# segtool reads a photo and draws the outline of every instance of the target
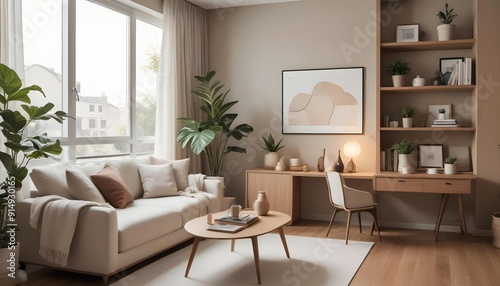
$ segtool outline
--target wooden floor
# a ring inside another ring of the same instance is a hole
[[[419,285],[431,286],[452,285],[491,286],[500,285],[500,249],[494,247],[491,243],[491,238],[469,236],[469,242],[466,242],[464,236],[458,233],[440,233],[439,240],[435,243],[433,232],[429,231],[401,229],[382,229],[382,243],[376,235],[370,237],[368,228],[363,228],[363,233],[359,234],[359,228],[354,224],[351,228],[350,239],[354,240],[375,242],[374,246],[351,282],[351,286],[380,285]],[[29,274],[27,282],[20,285],[82,286],[87,285],[102,285],[102,280],[98,277],[44,269]],[[318,237],[325,237],[328,223],[323,221],[307,221],[303,220],[285,228],[285,233],[291,235]],[[345,239],[345,224],[335,223],[329,235],[330,238]],[[121,277],[129,274],[142,265],[109,279],[112,283]]]

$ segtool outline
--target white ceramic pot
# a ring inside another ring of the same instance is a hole
[[[425,86],[425,78],[421,78],[418,74],[417,77],[412,80],[412,85],[415,86]]]
[[[394,75],[392,76],[393,86],[396,87],[403,87],[405,83],[405,79],[404,75]]]
[[[269,169],[275,169],[276,166],[279,161],[279,156],[277,152],[268,152],[264,157],[264,168]]]
[[[444,167],[444,174],[449,174],[447,175],[455,174],[456,172],[456,165],[454,164],[445,164]]]
[[[416,169],[411,160],[411,154],[398,154],[398,172],[405,174],[408,174],[415,173]]]
[[[437,27],[438,35],[438,40],[441,41],[445,41],[452,40],[453,38],[453,34],[455,29],[455,25],[453,24],[442,24]]]
[[[267,197],[267,193],[262,191],[260,192],[259,192],[258,196],[255,202],[254,203],[254,209],[257,215],[262,216],[267,215],[270,209],[270,204]]]
[[[438,113],[438,119],[445,119],[445,113]]]
[[[402,118],[403,127],[406,128],[411,128],[412,126],[412,118]]]

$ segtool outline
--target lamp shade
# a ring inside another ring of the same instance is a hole
[[[350,158],[354,158],[360,155],[361,151],[361,147],[359,143],[358,142],[353,140],[349,140],[344,146],[343,150],[345,155]]]

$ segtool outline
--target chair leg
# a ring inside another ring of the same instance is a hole
[[[335,208],[331,218],[327,232],[325,237],[328,237],[329,233],[331,229],[331,227],[333,223],[335,217],[338,210],[339,209]]]
[[[358,212],[358,221],[359,225],[360,233],[362,233],[362,229],[361,218],[361,212]]]
[[[381,241],[380,229],[379,229],[377,213],[376,208],[374,208],[370,210],[371,215],[372,213],[373,220],[373,224],[375,224],[376,229],[379,237],[379,241]],[[373,225],[372,226],[372,231],[373,229]]]
[[[352,212],[351,211],[347,211],[348,213],[347,227],[346,230],[346,244],[348,244],[348,240],[349,234],[350,224]]]

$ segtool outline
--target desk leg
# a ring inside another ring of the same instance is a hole
[[[185,277],[187,277],[189,273],[192,263],[200,241],[201,241],[201,238],[199,237],[195,237],[194,240],[191,253],[189,258],[185,273]]]
[[[462,198],[462,194],[458,194],[458,204],[459,212],[461,223],[461,230],[463,230],[465,235],[466,240],[468,243],[468,235],[465,220],[463,209]]]
[[[284,249],[288,259],[289,258],[290,258],[289,250],[288,249],[286,239],[284,234],[283,227],[279,227],[278,229],[279,233]]]
[[[442,194],[441,205],[441,206],[438,217],[436,222],[435,233],[435,240],[436,242],[438,237],[440,225],[442,220],[445,208],[447,203],[448,197],[450,195],[446,194]]]
[[[261,284],[260,265],[259,252],[258,245],[258,241],[257,236],[252,236],[254,237],[251,237],[253,249],[255,266],[256,267],[256,271],[258,283],[259,285]]]
[[[233,252],[235,247],[235,239],[231,239],[231,252]]]

